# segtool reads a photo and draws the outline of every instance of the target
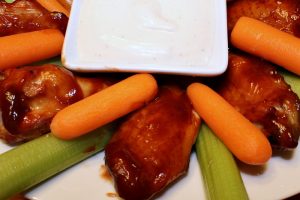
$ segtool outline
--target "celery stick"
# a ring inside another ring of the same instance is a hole
[[[283,76],[286,82],[290,85],[292,89],[298,96],[299,98],[300,96],[300,77],[287,71],[280,71],[280,72]]]
[[[207,198],[213,200],[240,200],[249,199],[238,168],[232,155],[222,142],[221,142],[205,124],[202,124],[196,143],[196,151],[199,164],[202,172],[202,176],[205,184],[206,193]]]
[[[38,66],[46,64],[52,64],[60,66],[63,66],[61,60],[61,56],[57,56],[46,60],[39,61],[34,63],[32,63],[32,65],[37,66]]]
[[[68,141],[58,139],[50,134],[46,135],[17,147],[0,155],[0,199],[6,199],[31,187],[39,183],[86,158],[102,150],[111,137],[113,132],[113,125],[105,126],[77,139]]]

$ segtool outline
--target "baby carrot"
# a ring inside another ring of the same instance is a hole
[[[292,35],[279,30],[258,20],[247,17],[241,17],[236,24],[231,34],[231,43],[238,48],[247,52],[261,57],[276,64],[281,66],[294,73],[300,76],[300,39]]]
[[[257,165],[263,164],[267,162],[271,156],[272,152],[271,146],[265,135],[254,125],[241,114],[225,100],[210,88],[200,83],[193,83],[188,87],[187,92],[190,99],[195,109],[207,124],[234,155],[240,160],[248,164]]]
[[[64,35],[58,30],[54,29],[45,29],[45,30],[16,34],[8,36],[0,37],[0,70],[11,67],[17,67],[23,65],[28,64],[45,59],[47,59],[55,56],[60,55],[64,39]]]
[[[149,101],[154,98],[157,92],[157,84],[154,78],[148,74],[137,74],[139,75],[134,75],[84,99],[65,108],[57,113],[55,117],[54,117],[50,126],[52,133],[56,136],[63,139],[71,139],[77,137],[104,125],[142,106]]]
[[[59,3],[65,8],[69,11],[70,11],[72,3],[72,0],[58,0]]]
[[[63,13],[67,16],[69,17],[69,13],[70,14],[68,10],[56,0],[38,0],[36,1],[48,10],[48,11],[53,12],[54,12],[54,11]]]

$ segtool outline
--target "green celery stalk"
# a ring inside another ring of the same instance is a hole
[[[63,66],[61,61],[61,57],[59,56],[55,56],[57,57],[50,58],[46,60],[39,61],[34,63],[32,63],[32,65],[37,66],[43,65],[46,64],[52,64],[60,66]]]
[[[283,75],[284,78],[286,82],[290,85],[292,89],[298,96],[299,98],[300,96],[300,77],[294,74],[287,71],[280,71],[281,75]]]
[[[112,136],[113,130],[113,125],[109,125],[98,129],[88,134],[74,140],[61,140],[55,137],[51,134],[48,134],[19,146],[0,155],[0,199],[6,199],[18,193],[22,192],[52,176],[92,155],[102,150]]]
[[[4,0],[8,3],[12,3],[16,0]]]
[[[203,123],[200,130],[198,137],[196,141],[196,150],[198,161],[200,165],[201,170],[203,179],[205,184],[206,193],[207,198],[213,200],[241,200],[248,199],[248,196],[240,174],[240,172],[233,157],[231,153],[225,146],[214,134],[207,125]]]

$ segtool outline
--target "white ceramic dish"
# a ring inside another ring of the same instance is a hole
[[[92,200],[114,200],[119,199],[108,194],[115,194],[112,183],[101,176],[102,170],[104,153],[102,152],[69,169],[47,181],[41,184],[28,193],[28,197],[33,200],[43,200],[64,199],[81,200],[85,199]],[[300,192],[300,187],[299,183],[300,177],[300,150],[298,147],[295,152],[291,154],[275,154],[265,168],[261,168],[245,166],[240,166],[244,182],[250,198],[254,200],[273,200],[282,199],[291,196]],[[195,154],[194,152],[191,157],[191,161],[187,176],[184,177],[170,187],[160,196],[156,199],[166,200],[185,199],[194,200],[205,199],[205,193],[200,171]],[[0,154],[10,148],[0,142]]]
[[[177,0],[113,0],[109,1],[105,0],[74,0],[67,30],[66,37],[62,54],[63,65],[72,70],[79,71],[147,72],[154,73],[160,73],[179,74],[199,76],[211,76],[221,74],[226,70],[228,57],[228,50],[226,20],[226,1],[214,0],[209,1],[203,0],[189,0],[185,1]]]

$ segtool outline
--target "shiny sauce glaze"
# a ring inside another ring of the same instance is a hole
[[[2,114],[2,118],[5,129],[9,132],[5,134],[0,134],[0,137],[4,138],[8,143],[15,143],[20,141],[29,140],[45,133],[49,132],[49,125],[54,115],[63,108],[83,98],[82,92],[73,75],[68,71],[53,65],[46,65],[38,67],[36,66],[31,67],[15,68],[6,70],[1,72],[0,91],[0,103]]]
[[[93,76],[94,77],[88,76],[83,76],[81,73],[80,76],[77,74],[75,74],[75,76],[76,80],[80,87],[82,91],[83,95],[84,98],[93,94],[108,87],[113,84],[117,82],[118,80],[111,77],[99,76],[98,74],[97,77]]]
[[[58,29],[65,33],[68,21],[68,18],[64,14],[56,12],[49,12],[36,1],[34,0],[17,0],[13,3],[7,3],[1,0],[0,3],[0,36],[3,36],[43,29],[52,28]]]
[[[192,146],[195,140],[199,125],[199,117],[195,114],[191,105],[184,91],[174,87],[162,87],[157,98],[153,101],[143,108],[130,115],[120,127],[107,146],[105,150],[105,161],[112,176],[113,176],[116,189],[119,195],[124,199],[137,200],[148,199],[165,188],[169,184],[177,178],[186,172],[188,165]]]
[[[230,32],[237,21],[241,16],[246,16],[254,18],[264,22],[280,30],[293,34],[298,37],[300,37],[300,0],[234,0],[229,2],[227,8],[228,29]]]
[[[224,80],[220,82],[221,84],[219,91],[221,95],[241,113],[252,122],[259,126],[269,139],[273,146],[282,149],[291,149],[297,147],[300,131],[300,101],[297,95],[292,91],[290,86],[285,82],[283,78],[272,65],[258,58],[249,55],[235,54],[231,53],[229,57],[229,65]]]

